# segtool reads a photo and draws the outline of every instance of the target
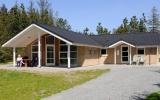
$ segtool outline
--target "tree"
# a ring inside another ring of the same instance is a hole
[[[146,21],[147,23],[145,15],[144,16],[144,12],[142,15],[142,19],[141,17],[139,23],[139,27],[138,31],[141,32],[147,32]]]
[[[55,22],[52,21],[54,21],[52,17],[53,15],[51,14],[54,14],[50,11],[52,11],[50,7],[51,4],[47,1],[49,0],[40,0],[37,2],[40,10],[40,14],[39,12],[40,16],[40,20],[39,21],[44,24],[48,24],[51,25]]]
[[[87,26],[83,31],[83,32],[85,35],[89,35],[89,28]]]
[[[130,24],[130,28],[131,30],[129,31],[134,32],[138,32],[138,26],[139,22],[136,16],[133,16],[131,19]]]
[[[56,21],[56,26],[62,28],[62,29],[71,30],[71,26],[69,25],[67,20],[62,18],[58,18]]]
[[[126,31],[124,27],[123,28],[123,24],[122,24],[116,29],[116,33],[125,33]]]
[[[30,4],[28,10],[28,16],[31,24],[33,22],[38,22],[39,20],[39,14],[38,10],[36,11],[35,7],[34,9],[34,4],[33,0],[30,0]]]
[[[96,30],[99,35],[102,34],[110,34],[112,32],[108,31],[108,29],[102,26],[101,23],[98,23],[97,28]]]
[[[16,2],[14,6],[10,9],[9,14],[9,24],[10,22],[9,29],[9,34],[10,32],[9,36],[12,37],[16,35],[17,34],[19,34],[17,33],[21,31],[20,28],[20,10],[18,5],[17,2]]]
[[[23,4],[21,4],[20,7],[20,21],[19,19],[20,23],[20,30],[22,30],[28,26],[29,24],[29,19],[27,13]]]
[[[160,24],[159,15],[158,11],[156,7],[153,7],[151,11],[151,15],[148,20],[148,24],[149,28],[150,31],[155,32],[159,30],[160,30],[159,27],[160,29]]]
[[[123,20],[123,24],[124,32],[129,32],[130,30],[129,31],[129,27],[128,23],[129,25],[128,20],[126,16]]]
[[[102,23],[98,23],[97,28],[96,30],[98,34],[102,34],[103,32],[103,28],[101,24]]]

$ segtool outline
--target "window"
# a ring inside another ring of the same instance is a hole
[[[140,55],[144,55],[144,48],[138,48],[138,54]]]
[[[68,61],[67,55],[68,49],[68,47],[66,43],[62,41],[60,41],[60,64],[63,65],[67,65]],[[70,55],[71,61],[71,65],[76,65],[77,63],[77,47],[75,46],[71,46],[70,49]]]
[[[31,51],[32,49],[31,58],[33,59],[38,58],[38,42],[36,41],[32,44],[32,48]]]
[[[121,55],[122,53],[122,57],[121,61],[125,63],[129,61],[129,54],[128,49],[129,51],[128,47],[124,47],[124,46],[120,49],[122,50]]]
[[[54,51],[55,53],[54,46],[54,37],[50,35],[48,35],[45,37],[46,47],[46,65],[54,65],[54,61],[55,63],[54,58],[55,60],[54,55]]]
[[[107,54],[107,50],[105,49],[101,49],[101,55],[106,55]]]

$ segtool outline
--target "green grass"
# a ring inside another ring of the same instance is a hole
[[[76,85],[78,85],[95,78],[103,74],[104,73],[110,71],[106,69],[102,70],[98,70],[82,71],[64,72],[58,72],[51,74],[42,74],[32,73],[22,72],[12,71],[0,70],[0,100],[38,100],[43,97],[49,96],[53,94],[57,93],[75,86]]]
[[[0,65],[12,64],[14,62],[3,62],[5,63],[0,62]]]
[[[146,99],[144,100],[160,100],[160,90],[159,92],[155,92],[146,97]]]

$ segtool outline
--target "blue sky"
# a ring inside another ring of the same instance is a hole
[[[53,10],[58,12],[58,16],[61,17],[62,17],[68,20],[70,25],[71,25],[73,30],[76,31],[83,31],[84,28],[87,27],[91,30],[90,31],[95,33],[96,31],[96,27],[98,22],[102,22],[102,25],[108,28],[111,30],[114,28],[116,28],[121,24],[124,17],[128,17],[129,18],[134,15],[138,16],[136,17],[141,17],[142,13],[146,13],[144,14],[148,17],[150,14],[151,8],[154,6],[156,6],[160,13],[160,0],[49,0],[50,3],[52,3],[52,6],[51,6]],[[15,4],[15,1],[18,1],[19,3],[23,2],[27,8],[30,0],[0,0],[0,4],[7,4],[5,5],[9,8]],[[33,0],[35,1],[37,0]]]

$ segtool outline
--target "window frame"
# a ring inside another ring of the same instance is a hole
[[[67,43],[65,43],[62,41],[58,42],[60,43],[60,47],[59,56],[60,65],[65,66],[66,66],[68,62],[66,64],[61,64],[61,60],[67,60],[68,61],[68,47]],[[78,57],[77,56],[78,56],[77,49],[77,45],[76,47],[76,51],[71,51],[71,48],[70,51],[70,58],[71,60],[69,61],[74,60],[76,60],[76,64],[73,64],[71,63],[72,66],[77,65],[77,61]],[[67,46],[67,50],[65,51],[61,51],[61,46]],[[72,53],[76,53],[76,57],[77,58],[71,58],[71,55]],[[65,59],[65,57],[61,57],[62,52],[63,54],[64,52],[67,56]],[[62,42],[62,43],[61,44],[61,42]],[[72,48],[72,45],[71,46]]]
[[[137,54],[140,55],[145,55],[145,48],[137,48]],[[143,50],[144,52],[144,54],[139,54],[138,50]]]
[[[103,56],[107,56],[109,54],[107,54],[107,49],[103,48],[101,49],[100,50],[100,55]],[[105,50],[106,52],[105,54],[102,54],[102,50]]]
[[[46,35],[45,38],[45,62],[46,66],[56,65],[55,64],[55,37],[51,35]],[[54,47],[53,48],[53,57],[54,63],[47,63],[47,61],[48,59],[52,59],[50,58],[48,58],[47,60],[47,47],[50,46]],[[53,43],[54,44],[47,43],[47,41],[46,41],[48,37],[53,37],[54,38]]]

